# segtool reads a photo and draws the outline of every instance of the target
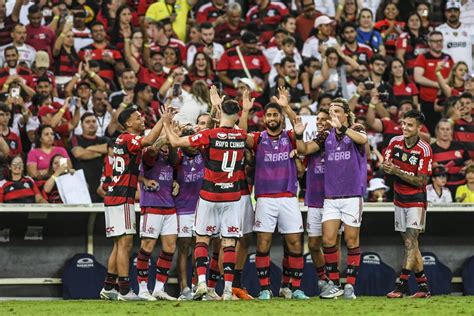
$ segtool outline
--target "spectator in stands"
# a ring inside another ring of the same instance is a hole
[[[300,80],[303,86],[305,93],[310,99],[313,103],[317,97],[317,91],[311,88],[312,79],[316,70],[320,69],[320,64],[318,60],[313,57],[303,59],[303,64],[300,70]]]
[[[241,32],[246,26],[246,22],[241,19],[242,14],[242,10],[240,4],[235,2],[228,6],[226,16],[226,21],[220,25],[216,26],[216,41],[222,45],[227,49],[237,46],[240,42]]]
[[[467,165],[471,163],[469,155],[463,144],[453,141],[453,127],[448,119],[441,119],[438,123],[436,129],[436,142],[431,145],[433,154],[433,166],[440,166],[445,167],[447,174],[447,181],[446,185],[453,195],[455,194],[456,187],[465,183],[464,175],[464,171]]]
[[[474,165],[470,165],[470,166],[466,168],[466,172],[465,176],[466,180],[466,184],[462,185],[457,188],[455,198],[456,202],[465,203],[474,203]]]
[[[280,48],[276,53],[271,62],[270,60],[271,70],[269,76],[269,87],[272,88],[278,87],[277,80],[277,76],[284,79],[285,75],[282,63],[283,59],[287,58],[291,58],[294,62],[296,66],[297,73],[303,63],[303,60],[301,56],[296,47],[296,42],[294,38],[290,36],[285,35]]]
[[[121,52],[106,42],[106,34],[104,26],[102,23],[96,21],[90,25],[93,43],[81,49],[78,54],[82,61],[91,60],[96,60],[99,64],[100,70],[98,74],[100,76],[110,84],[115,80],[116,74],[121,74],[125,67]]]
[[[0,135],[1,141],[0,147],[4,148],[3,152],[5,149],[4,142],[6,142],[8,149],[8,156],[13,157],[18,155],[22,153],[22,143],[20,138],[17,134],[13,132],[9,126],[9,122],[12,116],[12,112],[10,108],[4,103],[0,103]]]
[[[411,13],[408,17],[405,25],[404,32],[400,34],[396,42],[396,51],[395,55],[406,65],[407,72],[411,80],[413,80],[415,62],[418,55],[425,53],[428,49],[428,44],[426,38],[426,30],[422,26],[422,18],[416,13]]]
[[[472,109],[473,95],[466,92],[459,97],[459,101],[455,103],[454,110],[450,118],[450,122],[454,125],[454,137],[453,135],[454,140],[459,142],[464,145],[464,148],[468,151],[470,159],[474,159],[474,121],[472,113]]]
[[[52,51],[56,38],[55,31],[48,26],[40,25],[43,18],[43,14],[41,8],[37,5],[33,5],[28,8],[28,19],[30,23],[26,26],[27,36],[26,43],[31,46],[37,51],[46,51],[52,60]]]
[[[53,156],[49,164],[46,180],[41,182],[42,191],[44,196],[46,196],[48,203],[57,204],[61,204],[63,203],[60,196],[56,183],[58,177],[67,173],[74,174],[75,170],[67,166],[69,165],[64,163],[64,157],[59,154]]]
[[[372,49],[375,54],[380,54],[384,56],[386,55],[386,51],[384,45],[383,39],[378,30],[374,30],[373,19],[373,12],[367,8],[362,8],[359,14],[358,19],[359,26],[357,30],[357,41],[368,46]]]
[[[213,24],[208,22],[201,24],[201,36],[200,43],[188,46],[187,53],[187,66],[191,65],[194,59],[195,54],[200,51],[204,52],[212,61],[212,69],[215,69],[217,64],[221,57],[224,52],[224,47],[220,44],[215,41],[215,30]]]
[[[26,93],[32,89],[28,87],[32,85],[31,70],[28,68],[19,64],[19,57],[17,48],[14,46],[8,46],[3,52],[6,66],[0,69],[0,85],[2,88],[2,92],[8,91],[9,85],[15,82],[16,83],[21,86],[22,90]]]
[[[19,17],[22,6],[24,1],[22,0],[15,0],[15,4],[12,11],[10,15],[7,16],[5,0],[1,0],[0,3],[0,24],[4,26],[0,30],[0,46],[9,45],[11,42],[10,34],[15,26],[19,21]],[[1,53],[1,47],[0,49],[0,55]],[[0,56],[0,61],[2,58]]]
[[[212,23],[216,27],[221,24],[225,22],[227,18],[226,13],[227,6],[225,0],[213,0],[205,4],[201,5],[197,11],[196,16],[196,22],[200,24],[205,22]]]
[[[132,69],[128,68],[121,73],[119,79],[120,85],[122,89],[114,92],[110,94],[109,99],[110,104],[111,104],[113,109],[117,109],[121,103],[131,104],[134,96],[134,89],[137,83],[137,78],[135,73]]]
[[[432,21],[430,19],[431,14],[430,13],[430,5],[427,3],[422,1],[418,3],[416,10],[422,21],[421,25],[427,32],[431,32],[434,28]]]
[[[12,42],[0,48],[0,66],[4,64],[4,62],[8,62],[4,53],[5,49],[13,45],[17,50],[18,58],[18,64],[23,66],[30,67],[35,59],[36,49],[29,45],[25,43],[27,38],[27,34],[26,27],[19,23],[16,24],[11,33]]]
[[[54,133],[53,128],[49,125],[41,125],[37,131],[36,147],[28,152],[27,167],[28,175],[34,179],[41,180],[49,178],[48,171],[50,162],[53,157],[58,154],[67,159],[67,165],[69,169],[72,169],[72,163],[66,150],[62,147],[53,146],[54,140]]]
[[[172,47],[168,46],[163,50],[164,62],[164,66],[171,71],[178,67],[182,66],[183,62],[181,57],[180,50],[176,47]]]
[[[72,77],[77,73],[79,64],[79,58],[76,50],[74,46],[74,34],[72,30],[72,26],[70,23],[66,23],[61,33],[57,38],[53,48],[52,54],[54,59],[54,67],[55,75],[60,76]]]
[[[446,23],[439,26],[435,29],[442,33],[444,37],[443,47],[443,51],[451,56],[455,62],[463,61],[466,62],[470,71],[474,70],[472,60],[472,31],[473,33],[472,27],[465,25],[460,22],[460,14],[461,4],[459,1],[449,0],[446,5],[445,12]]]
[[[397,108],[403,100],[411,100],[417,109],[419,107],[418,96],[419,92],[417,87],[413,81],[411,81],[406,71],[404,63],[398,57],[393,58],[388,67],[389,71],[389,83],[393,92],[394,103],[392,104],[390,111],[392,115],[396,114]]]
[[[216,80],[215,72],[211,68],[211,61],[209,57],[203,52],[197,52],[194,56],[192,63],[188,66],[189,72],[185,75],[185,80],[183,84],[183,88],[188,91],[191,89],[191,84],[197,80],[202,80],[206,82],[209,87],[213,85]]]
[[[306,41],[312,34],[314,26],[315,19],[321,15],[321,12],[316,11],[315,4],[314,0],[301,0],[302,9],[302,13],[296,18],[296,28],[297,32],[301,37],[303,41]]]
[[[436,70],[436,78],[440,88],[437,98],[435,102],[435,109],[437,112],[441,112],[445,109],[445,105],[446,99],[452,96],[458,96],[462,94],[465,90],[465,86],[470,83],[470,79],[468,65],[464,61],[460,61],[455,64],[452,68],[447,79],[444,79],[441,71],[443,67],[443,63],[438,63]]]
[[[368,64],[373,54],[372,48],[367,45],[357,42],[356,38],[357,34],[357,25],[350,22],[346,22],[339,27],[341,39],[343,40],[344,44],[341,49],[345,55],[356,60],[360,64],[364,63]]]
[[[106,135],[107,128],[112,119],[112,108],[110,104],[107,99],[107,93],[105,90],[97,89],[92,93],[92,102],[93,106],[92,111],[96,117],[97,123],[97,129],[96,136],[101,137]]]
[[[419,55],[416,60],[415,65],[414,76],[415,82],[419,85],[421,110],[426,117],[425,121],[431,133],[434,133],[436,124],[440,120],[441,116],[438,112],[435,112],[434,104],[438,92],[439,86],[436,78],[437,74],[436,68],[439,62],[443,62],[443,68],[439,71],[443,78],[447,78],[450,71],[453,65],[453,61],[450,56],[442,52],[443,46],[443,36],[441,32],[437,31],[433,31],[428,36],[429,51]]]
[[[35,182],[32,178],[25,176],[25,167],[24,160],[20,154],[10,158],[8,177],[4,180],[0,181],[0,203],[23,203],[27,204],[34,203],[47,203],[41,194],[39,189]]]
[[[447,184],[447,174],[446,169],[442,166],[438,166],[433,169],[432,175],[431,179],[432,183],[426,187],[427,195],[427,201],[430,203],[450,203],[453,201],[450,190],[444,186]]]
[[[145,55],[149,52],[160,52],[164,54],[165,48],[170,47],[178,48],[180,52],[182,63],[186,63],[186,45],[181,41],[177,39],[172,37],[168,37],[165,32],[165,27],[163,21],[149,23],[147,33],[148,33],[149,43],[145,43],[145,48],[150,48],[144,50],[145,56],[145,62],[149,58]]]
[[[227,50],[223,55],[217,66],[218,75],[220,80],[224,86],[224,91],[230,96],[236,96],[236,86],[239,78],[247,77],[244,66],[245,66],[253,77],[252,78],[256,84],[256,91],[260,93],[263,91],[267,84],[270,67],[264,55],[258,48],[258,41],[257,37],[254,33],[247,31],[242,35],[240,45],[234,48]],[[242,55],[242,61],[237,51],[238,49]]]
[[[387,200],[386,192],[390,190],[390,188],[386,185],[384,180],[380,178],[373,178],[369,181],[369,185],[367,189],[367,190],[369,194],[368,201],[371,202],[386,202]]]
[[[208,84],[204,81],[198,80],[192,83],[190,93],[182,89],[181,96],[182,99],[179,112],[174,119],[181,123],[186,124],[195,122],[197,118],[200,114],[207,113],[210,109],[210,101]]]
[[[131,10],[127,4],[123,4],[119,6],[116,12],[116,18],[112,27],[109,32],[110,44],[119,50],[123,51],[124,43],[124,38],[129,38],[132,33],[132,22],[131,24],[132,16]]]
[[[302,52],[302,56],[306,58],[310,57],[314,57],[321,61],[322,56],[324,51],[329,47],[333,47],[338,44],[337,39],[332,36],[332,25],[335,21],[326,16],[320,16],[315,19],[314,26],[316,33],[305,41]]]
[[[87,17],[87,13],[83,6],[76,6],[71,9],[73,16],[73,29],[72,27],[73,36],[74,48],[77,53],[83,48],[93,43],[91,36],[91,31],[87,26],[85,22]],[[62,33],[65,33],[63,29]]]
[[[271,38],[274,30],[275,30],[282,20],[284,16],[288,16],[289,12],[288,8],[281,2],[279,2],[268,0],[258,0],[255,5],[251,7],[248,11],[246,15],[246,19],[247,23],[251,23],[256,24],[256,28],[253,29],[259,37],[259,41],[266,46]]]
[[[308,107],[311,103],[311,101],[305,93],[304,88],[301,82],[299,77],[297,64],[295,60],[291,57],[284,57],[281,61],[279,66],[281,73],[276,79],[277,85],[279,87],[285,87],[289,93],[289,104],[292,108],[297,110],[303,107]]]
[[[107,139],[103,137],[97,137],[97,120],[94,114],[87,111],[81,118],[82,135],[76,135],[71,138],[69,145],[72,155],[74,158],[74,167],[76,170],[83,169],[86,181],[88,185],[90,195],[93,203],[98,203],[103,201],[101,197],[96,192],[100,179],[104,157],[107,153]]]
[[[188,13],[196,3],[198,0],[158,0],[158,1],[149,6],[146,12],[146,19],[149,21],[159,21],[165,18],[169,18],[171,20],[174,31],[180,40],[185,41],[186,37],[186,30]]]
[[[396,42],[406,23],[397,20],[399,17],[399,11],[397,5],[395,1],[390,1],[385,5],[384,12],[384,19],[379,21],[375,23],[374,28],[375,30],[379,31],[384,41],[384,45],[386,50],[386,54],[391,56],[395,56],[396,46]]]
[[[300,34],[296,33],[296,17],[290,14],[282,18],[281,27],[287,32],[288,36],[290,36],[294,38],[296,42],[296,48],[301,52],[304,42],[301,38]]]
[[[144,60],[143,56],[144,52],[143,46],[144,42],[143,32],[139,29],[134,29],[129,35],[126,31],[124,35],[124,49],[123,49],[127,63],[133,69],[135,73],[139,74],[139,68],[144,64]]]
[[[145,120],[145,129],[151,129],[155,124],[158,120],[158,115],[159,115],[157,102],[153,103],[153,94],[150,86],[145,83],[138,83],[134,89],[134,97],[133,104],[137,105],[139,111],[141,115]]]
[[[321,88],[323,92],[331,94],[335,97],[340,97],[342,96],[348,100],[349,96],[347,90],[347,76],[345,68],[346,64],[354,69],[359,67],[359,64],[353,59],[347,56],[342,52],[340,47],[338,46],[323,49],[323,58],[321,71],[316,71],[313,77],[312,86],[313,89]]]

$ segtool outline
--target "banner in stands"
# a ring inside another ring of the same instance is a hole
[[[303,124],[308,123],[304,133],[304,141],[308,141],[313,140],[317,132],[316,120],[316,116],[301,116]],[[289,119],[287,118],[286,117],[285,124],[285,128],[286,130],[290,130],[292,129],[292,125]]]

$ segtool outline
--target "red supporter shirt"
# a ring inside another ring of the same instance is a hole
[[[392,88],[396,103],[395,105],[398,107],[401,101],[408,100],[413,101],[413,96],[417,96],[419,93],[418,89],[414,82],[410,81],[408,84],[403,81],[400,85],[396,85],[395,82]]]
[[[200,197],[205,200],[213,202],[225,202],[238,201],[241,197],[241,180],[244,173],[242,161],[243,161],[247,134],[244,130],[224,127],[205,130],[196,134],[189,136],[189,141],[192,147],[204,147],[205,165],[204,178],[200,193]]]
[[[465,148],[468,152],[471,159],[474,159],[474,119],[469,122],[463,119],[460,119],[455,122],[454,129],[453,139],[463,144]]]
[[[17,66],[16,71],[18,76],[23,77],[21,78],[25,79],[27,85],[30,86],[32,85],[32,73],[30,69],[21,66]],[[0,69],[0,88],[3,88],[3,85],[10,75],[10,69],[7,67],[5,67]]]
[[[210,1],[199,8],[196,15],[196,22],[200,24],[207,22],[211,23],[215,21],[218,17],[226,14],[226,7],[225,5],[223,9],[220,9],[214,6],[212,2]]]
[[[215,42],[219,43],[225,47],[226,50],[232,47],[236,46],[240,43],[240,39],[242,30],[246,28],[247,23],[243,21],[240,21],[238,27],[235,29],[226,22],[219,25],[215,28]]]
[[[446,57],[447,61],[447,65],[445,65],[441,71],[444,78],[447,78],[454,63],[452,58],[448,55],[443,53],[438,57],[433,56],[430,52],[427,52],[418,56],[415,63],[415,67],[419,67],[424,69],[424,77],[437,83],[436,72],[437,63],[443,61]],[[435,88],[427,87],[420,84],[420,100],[428,102],[435,102],[437,94],[439,89]]]
[[[139,135],[135,135],[127,132],[124,132],[117,137],[114,147],[114,158],[112,180],[107,192],[104,202],[105,206],[113,206],[125,204],[134,204],[138,181],[139,171],[139,167],[142,157],[142,151],[141,144],[143,137]]]
[[[54,31],[50,28],[46,26],[41,26],[37,28],[32,27],[31,25],[26,25],[27,35],[26,44],[30,45],[38,51],[46,51],[48,54],[51,62],[53,60],[52,49],[56,40],[56,36]]]
[[[181,58],[183,63],[186,63],[187,54],[186,53],[187,51],[186,46],[183,42],[179,40],[174,38],[170,38],[167,44],[168,45],[161,46],[154,42],[150,44],[150,50],[156,52],[164,52],[165,47],[169,47],[178,48],[180,55]]]
[[[95,44],[93,43],[81,49],[78,54],[80,59],[84,61],[86,54],[90,54],[90,59],[97,61],[100,67],[100,71],[99,71],[98,75],[111,81],[115,80],[115,71],[114,66],[109,63],[105,62],[102,57],[106,55],[111,55],[115,62],[122,62],[122,55],[119,50],[114,47],[109,45],[104,48],[97,48]]]
[[[383,136],[383,140],[381,144],[382,151],[381,152],[383,153],[391,140],[393,137],[398,136],[403,134],[402,128],[401,128],[400,124],[389,118],[382,118],[381,120],[383,128],[382,130]],[[421,132],[426,133],[430,133],[425,125],[422,125]]]
[[[395,56],[396,47],[396,43],[399,35],[396,29],[392,29],[389,33],[387,32],[390,27],[390,22],[386,19],[379,21],[374,25],[374,29],[380,32],[380,33],[384,39],[384,45],[386,49],[387,55]],[[395,28],[402,29],[404,28],[405,24],[404,22],[394,21]]]
[[[404,136],[395,136],[391,141],[385,153],[385,160],[390,160],[405,173],[415,176],[422,175],[430,176],[432,171],[432,151],[430,145],[419,138],[417,143],[410,148],[406,148]],[[416,187],[404,181],[398,177],[394,177],[394,205],[404,208],[417,207],[427,208],[426,183],[421,187]]]
[[[345,55],[350,57],[356,61],[360,64],[368,64],[370,59],[373,55],[373,51],[370,46],[366,45],[362,43],[357,43],[357,49],[354,51],[350,50],[346,45],[342,46],[342,50]]]
[[[401,49],[405,50],[404,59],[405,63],[405,67],[411,78],[413,76],[414,68],[416,64],[416,58],[420,55],[426,53],[428,50],[428,46],[424,38],[419,38],[412,41],[411,36],[408,32],[404,32],[398,37],[396,44],[396,49]]]
[[[289,15],[289,10],[283,3],[279,2],[273,2],[269,1],[267,7],[262,9],[257,5],[253,6],[246,14],[246,19],[247,23],[256,22],[258,26],[259,40],[262,43],[266,43],[270,40],[273,35],[274,30],[276,29],[284,16]]]
[[[16,134],[17,133],[12,132],[10,128],[8,128],[8,132],[5,136],[4,134],[3,137],[10,149],[9,157],[13,157],[17,155],[22,153],[22,145],[20,137]]]

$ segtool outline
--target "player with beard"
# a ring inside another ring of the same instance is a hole
[[[267,129],[262,132],[255,132],[247,136],[247,146],[255,151],[256,164],[255,169],[255,192],[257,199],[254,230],[257,234],[256,264],[261,290],[259,300],[271,300],[269,272],[270,264],[270,258],[269,253],[271,246],[273,232],[278,223],[279,232],[284,235],[285,242],[288,248],[288,264],[291,275],[292,299],[309,299],[300,288],[304,261],[303,261],[301,240],[303,229],[303,223],[296,195],[298,185],[296,164],[289,154],[296,148],[293,131],[283,131],[283,110],[292,112],[288,103],[288,95],[286,89],[282,88],[279,92],[279,98],[273,97],[273,102],[268,103],[265,107],[264,121]],[[252,106],[251,102],[244,105],[239,126],[245,130],[248,113]],[[290,117],[294,118],[294,112]]]
[[[324,256],[329,277],[333,284],[329,285],[320,295],[321,298],[335,298],[342,295],[348,299],[355,299],[354,287],[360,262],[359,231],[362,219],[363,197],[366,188],[367,166],[365,147],[368,139],[364,127],[354,123],[354,116],[345,99],[338,98],[332,101],[329,111],[331,118],[329,122],[332,127],[329,131],[319,134],[313,142],[305,143],[302,138],[306,126],[299,121],[294,127],[298,152],[305,155],[324,150],[325,170],[330,171],[325,173],[324,182],[324,208],[322,218],[322,236]],[[344,226],[344,235],[347,248],[347,264],[346,277],[347,283],[342,291],[340,286],[339,273],[339,250],[337,246],[337,237],[342,222]]]

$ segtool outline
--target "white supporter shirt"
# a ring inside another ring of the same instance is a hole
[[[285,53],[281,50],[279,50],[275,55],[271,63],[270,62],[271,68],[271,70],[269,74],[269,86],[272,88],[276,86],[275,78],[279,75],[276,69],[276,65],[281,63],[281,60],[285,57],[286,57]],[[302,58],[297,49],[295,47],[294,54],[292,57],[295,61],[295,63],[298,70],[300,67],[303,63]]]
[[[77,52],[78,52],[83,48],[93,43],[93,41],[91,37],[91,32],[89,28],[85,28],[84,30],[79,30],[73,27],[72,31],[74,35],[74,47],[76,51]]]
[[[329,16],[330,17],[334,17],[336,12],[336,5],[334,0],[314,0],[314,2],[316,9],[325,15]]]
[[[452,198],[450,190],[445,187],[442,189],[442,193],[441,196],[438,195],[434,188],[432,184],[431,184],[426,187],[427,193],[427,201],[430,203],[452,203]]]
[[[468,69],[473,70],[472,57],[472,44],[471,33],[473,32],[473,28],[462,24],[456,29],[452,28],[445,23],[436,28],[438,31],[442,32],[444,41],[443,42],[444,44],[443,51],[451,56],[455,62],[463,61],[467,63]]]
[[[189,123],[194,124],[196,121],[197,117],[201,114],[208,112],[209,106],[205,103],[200,101],[193,95],[184,90],[183,89],[180,96],[172,99],[171,105],[179,108],[179,112],[175,115],[174,119],[179,122],[183,124]]]
[[[319,43],[320,45],[318,38],[315,36],[311,36],[305,41],[301,55],[306,58],[314,57],[321,61],[321,56],[319,50]],[[326,41],[321,43],[322,44],[327,44],[329,48],[330,47],[331,47],[338,43],[336,39],[332,37],[328,37],[330,38]]]
[[[22,62],[25,62],[30,68],[35,59],[36,53],[36,51],[32,46],[25,44],[16,47],[18,51],[19,55],[18,65]],[[0,65],[5,66],[4,52],[5,48],[12,45],[13,44],[7,44],[7,45],[0,47]]]

